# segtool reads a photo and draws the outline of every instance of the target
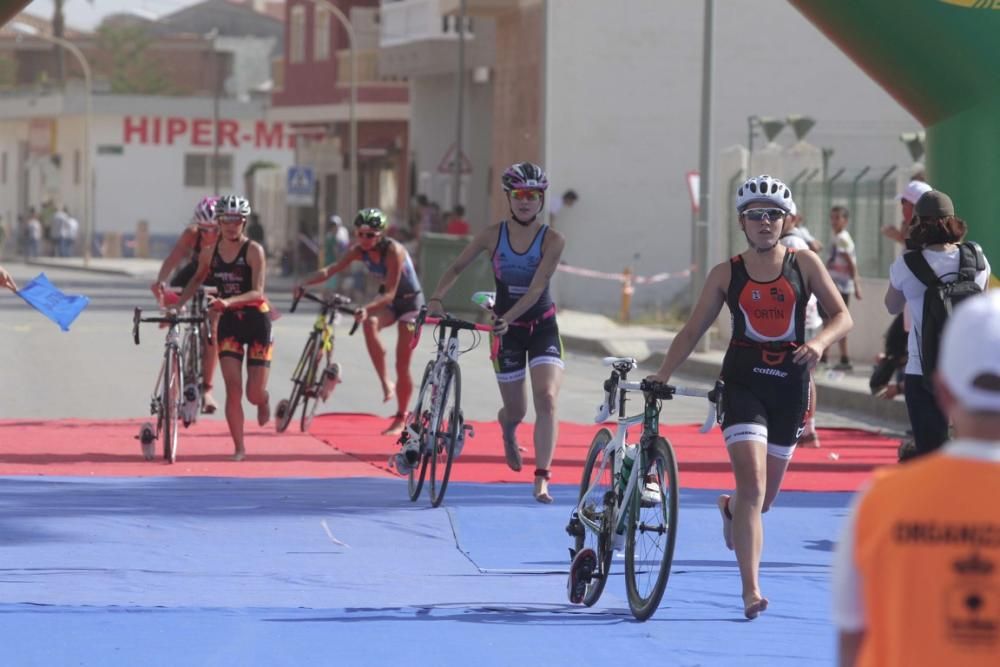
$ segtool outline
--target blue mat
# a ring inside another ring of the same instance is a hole
[[[0,621],[7,664],[156,665],[245,665],[360,664],[509,665],[520,659],[547,666],[592,664],[632,657],[669,665],[830,665],[834,658],[834,631],[829,622],[829,569],[832,545],[850,494],[786,493],[765,518],[766,542],[761,577],[772,607],[754,623],[743,621],[737,563],[723,544],[714,491],[682,491],[678,549],[664,603],[650,622],[634,623],[627,607],[620,559],[601,600],[592,608],[568,605],[565,590],[569,540],[564,531],[574,487],[553,487],[558,502],[548,507],[534,502],[526,485],[455,484],[442,509],[407,501],[402,481],[376,479],[93,478],[0,478]]]

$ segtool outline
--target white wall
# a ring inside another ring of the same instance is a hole
[[[443,198],[453,185],[453,174],[440,174],[437,169],[447,151],[456,141],[457,85],[454,75],[419,75],[411,79],[411,127],[410,140],[418,181],[414,195],[424,193],[432,202],[437,201],[444,211],[451,210],[452,202]],[[466,215],[474,230],[488,225],[489,195],[488,171],[491,153],[493,91],[491,83],[474,83],[471,72],[466,72],[463,123],[463,151],[472,162],[473,170],[466,180]],[[429,174],[429,180],[421,177]]]
[[[560,215],[560,228],[569,238],[564,260],[572,264],[605,271],[620,271],[639,251],[638,274],[684,269],[690,262],[690,203],[684,173],[698,168],[703,3],[636,0],[621,3],[548,0],[545,153],[554,195],[572,186],[582,197],[574,208]],[[747,116],[806,114],[818,120],[808,139],[813,145],[835,148],[831,168],[871,165],[873,169],[910,162],[897,134],[919,128],[918,123],[784,0],[716,2],[713,127],[713,159],[717,160],[725,147],[747,143]],[[616,312],[621,288],[613,283],[559,276],[559,296],[562,306]],[[675,280],[655,288],[638,287],[633,302],[640,308],[669,302],[686,284]],[[721,248],[722,231],[711,214],[713,248]],[[795,140],[788,129],[777,140],[786,147]],[[711,185],[716,202],[721,184],[716,177]]]

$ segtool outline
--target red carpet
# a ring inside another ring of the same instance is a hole
[[[0,420],[0,475],[101,476],[378,477],[394,476],[387,468],[387,459],[395,450],[395,437],[378,435],[388,422],[386,418],[357,414],[333,414],[316,417],[309,435],[299,434],[294,424],[287,433],[279,435],[270,428],[247,427],[247,460],[231,462],[232,446],[224,421],[207,419],[181,432],[177,464],[169,465],[159,459],[150,463],[143,460],[135,437],[142,420],[95,421],[77,420],[30,421]],[[874,467],[895,463],[896,440],[866,431],[842,429],[820,429],[822,449],[798,449],[783,486],[784,490],[853,491],[869,478]],[[531,453],[531,425],[523,425],[517,434],[526,448],[523,471],[515,473],[505,466],[498,425],[492,423],[475,423],[476,437],[469,440],[452,473],[456,481],[499,483],[507,482],[530,483],[534,462]],[[719,430],[702,436],[693,424],[664,428],[677,453],[683,487],[722,489],[732,487],[732,476]],[[597,427],[593,425],[562,423],[552,475],[554,484],[578,484],[582,463]]]

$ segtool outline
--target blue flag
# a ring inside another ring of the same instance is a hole
[[[81,295],[68,295],[63,293],[50,282],[43,272],[16,292],[23,300],[47,317],[58,324],[63,331],[68,331],[71,324],[89,303],[89,298]]]

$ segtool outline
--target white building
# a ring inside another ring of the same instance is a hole
[[[212,98],[196,98],[106,95],[94,95],[91,132],[92,210],[95,237],[105,233],[134,234],[140,221],[147,221],[151,236],[174,236],[191,218],[197,199],[213,193],[216,183],[212,168],[214,151],[214,111]],[[66,94],[32,95],[23,93],[0,98],[0,215],[7,221],[51,198],[58,206],[66,205],[82,222],[85,97],[82,90],[71,86]],[[244,174],[253,163],[269,163],[283,173],[293,162],[293,140],[281,123],[265,119],[263,105],[224,99],[219,104],[218,192],[245,192]],[[283,232],[284,219],[274,219],[261,218],[266,230]]]

